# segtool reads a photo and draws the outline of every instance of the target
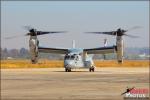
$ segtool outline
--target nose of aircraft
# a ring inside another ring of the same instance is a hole
[[[73,61],[69,60],[67,60],[64,62],[65,66],[72,67],[73,65]]]

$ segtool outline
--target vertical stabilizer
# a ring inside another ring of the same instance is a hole
[[[107,38],[105,38],[104,41],[104,47],[108,46],[107,45]],[[106,59],[106,55],[104,54],[103,53],[104,61]]]
[[[104,47],[108,46],[107,45],[107,39],[105,37],[104,42]]]
[[[75,48],[75,40],[72,40],[72,48]]]

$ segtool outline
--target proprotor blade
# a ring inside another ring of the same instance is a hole
[[[139,38],[139,36],[135,36],[127,34],[124,34],[124,35],[129,37],[132,38]]]
[[[142,28],[141,26],[135,26],[133,27],[128,29],[128,31],[129,31],[137,29]]]
[[[41,31],[37,31],[37,35],[41,35],[48,34],[61,33],[66,33],[66,31],[51,31],[47,32]]]
[[[28,36],[32,36],[43,35],[48,34],[61,33],[65,33],[67,31],[38,31],[34,28],[30,26],[24,26],[25,29],[29,31],[30,32],[25,35]]]
[[[87,32],[85,33],[96,34],[101,34],[112,35],[116,35],[116,32],[115,31],[111,31],[109,32]]]
[[[23,26],[24,29],[30,31],[28,30],[35,29],[33,27],[29,26]]]
[[[113,35],[116,36],[123,36],[123,35],[133,38],[137,38],[139,36],[134,36],[126,34],[126,32],[130,31],[128,30],[124,30],[120,28],[115,31],[105,32],[86,32],[86,33],[99,34]],[[140,28],[141,27],[137,26],[132,28],[129,30],[134,29]]]
[[[16,36],[5,37],[5,39],[12,39],[22,37],[26,35],[14,35]]]

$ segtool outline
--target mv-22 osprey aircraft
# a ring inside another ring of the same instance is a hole
[[[37,63],[38,59],[38,53],[40,52],[47,53],[64,54],[64,67],[66,72],[71,72],[71,69],[78,68],[88,68],[90,72],[95,71],[95,67],[91,56],[88,55],[93,54],[99,54],[116,53],[117,55],[118,64],[123,62],[123,35],[126,36],[133,37],[133,38],[137,36],[135,36],[124,34],[129,30],[123,30],[120,28],[116,30],[118,31],[102,32],[85,32],[88,33],[103,34],[112,35],[116,36],[116,45],[111,46],[107,46],[95,48],[85,49],[79,48],[75,48],[75,44],[73,44],[73,48],[68,48],[70,49],[64,48],[57,48],[43,47],[39,46],[39,41],[37,37],[38,35],[49,34],[58,33],[62,33],[65,31],[51,32],[37,31],[36,29],[29,27],[28,28],[29,33],[26,34],[26,36],[30,36],[29,43],[30,52],[31,56],[31,61],[33,64]]]

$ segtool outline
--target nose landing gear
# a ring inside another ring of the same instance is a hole
[[[94,72],[95,71],[95,67],[93,66],[92,65],[89,69],[90,72]]]
[[[65,68],[65,72],[71,72],[71,68]]]

